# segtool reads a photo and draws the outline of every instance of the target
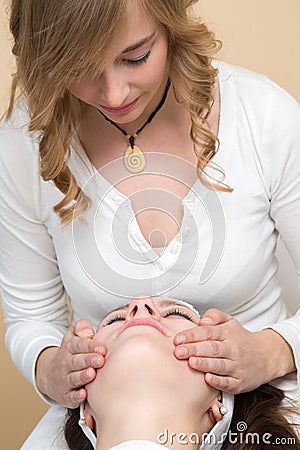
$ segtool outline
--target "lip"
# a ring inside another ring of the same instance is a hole
[[[156,329],[165,336],[167,336],[167,334],[157,321],[150,319],[145,318],[141,318],[139,319],[134,319],[126,323],[119,331],[117,335],[117,338],[121,334],[127,329],[131,327],[140,326],[147,326],[152,327]]]
[[[103,110],[109,113],[116,114],[122,114],[132,109],[138,101],[140,97],[138,97],[130,103],[119,108],[111,108],[106,106],[100,105]]]

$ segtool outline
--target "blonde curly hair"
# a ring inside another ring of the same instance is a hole
[[[81,216],[89,206],[90,200],[81,190],[68,165],[72,140],[76,139],[81,117],[83,103],[69,93],[67,87],[72,80],[97,75],[104,69],[110,49],[106,39],[109,35],[111,44],[127,18],[125,12],[129,0],[11,0],[10,29],[14,38],[13,54],[16,58],[17,70],[13,77],[10,102],[6,118],[11,116],[17,92],[26,97],[30,116],[29,131],[40,133],[39,145],[41,176],[46,181],[53,180],[57,188],[64,194],[64,198],[54,206],[54,212],[58,214],[62,225],[68,224],[76,217]],[[204,23],[189,13],[189,8],[198,0],[140,0],[140,4],[155,21],[164,27],[168,34],[169,50],[169,75],[176,99],[184,105],[191,114],[191,128],[190,133],[198,161],[197,166],[198,177],[206,184],[205,169],[217,151],[218,147],[218,140],[207,125],[207,118],[213,102],[212,90],[216,80],[217,72],[211,65],[211,58],[219,49],[221,45]],[[232,191],[227,185],[220,181],[212,184],[215,189],[223,191]]]

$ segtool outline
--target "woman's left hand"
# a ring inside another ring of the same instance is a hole
[[[205,373],[205,381],[214,388],[234,394],[242,392],[247,392],[278,377],[295,370],[294,360],[292,350],[285,340],[277,333],[271,329],[267,329],[257,332],[251,332],[246,329],[234,318],[216,309],[209,309],[201,319],[199,326],[186,330],[177,334],[174,339],[175,349],[175,356],[179,359],[187,359],[191,368]]]

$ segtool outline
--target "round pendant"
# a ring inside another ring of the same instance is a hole
[[[145,167],[146,164],[144,155],[140,148],[135,145],[134,146],[134,147],[129,146],[125,152],[124,155],[124,164],[127,170],[132,173],[138,173],[143,171]]]

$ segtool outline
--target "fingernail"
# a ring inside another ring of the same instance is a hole
[[[90,371],[91,370],[87,369],[84,374],[84,378],[86,382],[87,381],[90,380],[91,376]]]
[[[183,335],[181,335],[177,337],[176,342],[179,344],[185,343],[186,341],[186,337]]]
[[[206,373],[205,376],[206,381],[211,382],[213,381],[213,375],[210,373]]]
[[[190,363],[194,366],[195,366],[199,367],[200,365],[200,361],[199,359],[195,357],[191,357],[190,359]]]
[[[103,354],[101,353],[103,353],[103,349],[99,346],[97,346],[94,348],[94,352],[97,353]]]
[[[81,331],[80,334],[83,338],[87,338],[92,337],[94,333],[93,332],[91,329],[85,329]]]
[[[209,317],[203,317],[202,319],[201,317],[201,322],[208,323],[213,323],[213,320]]]
[[[177,355],[180,356],[187,356],[188,352],[188,350],[187,349],[183,347],[184,348],[179,348],[177,351]]]
[[[80,401],[84,399],[84,395],[82,393],[78,393],[77,395],[77,399]]]
[[[101,359],[98,357],[93,357],[91,361],[93,366],[99,366],[101,363]]]

